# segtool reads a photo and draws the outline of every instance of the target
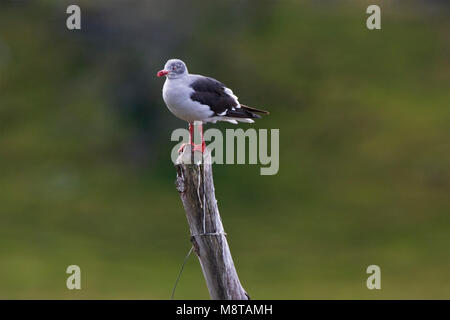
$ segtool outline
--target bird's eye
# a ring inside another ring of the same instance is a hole
[[[172,70],[176,70],[177,69],[176,66],[172,66]]]

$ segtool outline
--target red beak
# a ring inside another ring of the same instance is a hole
[[[159,72],[158,70],[157,76],[160,77],[167,75],[169,72],[165,70],[160,70]]]

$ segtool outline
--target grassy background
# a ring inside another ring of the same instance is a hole
[[[96,5],[81,1],[83,30],[74,32],[65,29],[65,1],[0,3],[0,298],[168,299],[185,253],[190,249],[188,229],[181,202],[174,187],[175,171],[170,160],[170,132],[187,124],[174,118],[165,107],[160,92],[163,82],[154,76],[168,58],[179,57],[186,61],[191,72],[210,75],[230,85],[243,103],[271,110],[271,115],[255,124],[258,128],[280,128],[280,172],[274,176],[260,176],[258,165],[215,165],[216,194],[238,273],[246,290],[253,299],[347,299],[450,298],[450,125],[449,6],[441,2],[375,1],[382,7],[382,31],[368,31],[365,25],[367,2],[232,1],[223,5],[196,1],[187,6],[173,2],[124,3],[99,1]],[[209,298],[197,259],[191,256],[177,290],[176,298],[198,299]],[[65,270],[72,263],[82,267],[82,291],[67,291]],[[374,263],[382,267],[382,290],[372,292],[366,288],[366,267]],[[233,128],[232,124],[218,124],[218,129]]]

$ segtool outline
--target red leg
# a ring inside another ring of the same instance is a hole
[[[204,138],[203,129],[203,124],[200,125],[201,133],[201,139],[202,153],[204,152],[206,145]]]
[[[189,142],[192,146],[194,143],[194,133],[195,127],[193,123],[189,123]]]
[[[203,127],[202,123],[198,126],[200,130],[201,144],[199,145],[195,145],[197,144],[192,143],[193,149],[195,151],[199,151],[203,153],[205,149],[205,143],[203,135]]]
[[[199,125],[201,140],[201,144],[197,146],[194,142],[194,136],[195,126],[193,123],[189,123],[189,144],[191,145],[192,151],[199,151],[203,153],[206,147],[203,134],[203,125],[201,124]],[[178,151],[179,153],[183,152],[184,149],[186,144],[184,142],[180,147]]]

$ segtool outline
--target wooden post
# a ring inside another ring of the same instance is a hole
[[[239,280],[232,258],[217,205],[214,187],[210,152],[206,149],[202,161],[200,152],[195,152],[195,158],[200,158],[200,161],[192,162],[192,155],[190,145],[186,146],[178,158],[175,166],[177,170],[176,187],[179,192],[186,214],[191,234],[191,239],[195,252],[198,257],[211,298],[215,300],[248,300],[249,297],[243,288]]]

